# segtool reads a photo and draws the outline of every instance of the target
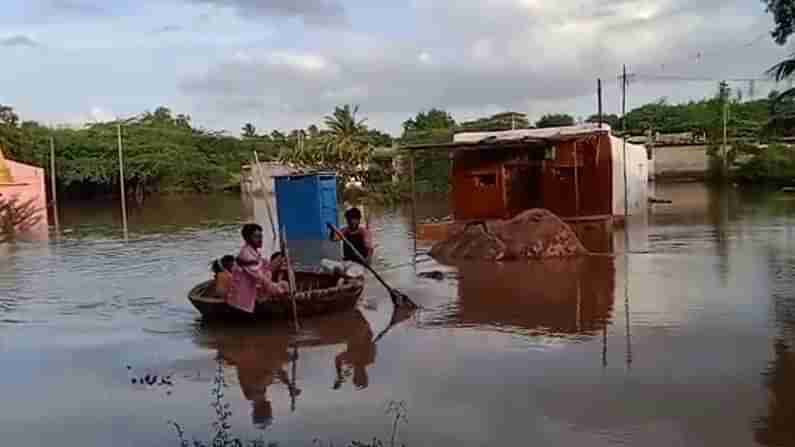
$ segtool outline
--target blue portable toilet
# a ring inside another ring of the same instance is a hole
[[[329,231],[326,226],[327,221],[338,226],[337,185],[337,177],[335,172],[316,172],[278,176],[274,177],[276,202],[279,225],[285,229],[287,239],[291,241],[312,240],[328,240]]]

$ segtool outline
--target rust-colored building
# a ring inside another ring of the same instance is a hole
[[[451,187],[452,223],[432,224],[417,228],[419,236],[434,234],[433,239],[443,237],[468,222],[511,218],[528,209],[541,208],[549,210],[572,225],[585,246],[592,251],[603,252],[612,250],[612,225],[615,218],[644,213],[647,207],[648,165],[645,147],[627,143],[611,135],[609,126],[586,125],[544,129],[524,129],[496,132],[461,133],[456,135],[452,143],[413,146],[407,149],[448,152],[452,160]]]
[[[412,150],[441,150],[451,152],[453,161],[451,178],[453,215],[456,221],[508,219],[530,208],[544,208],[564,218],[607,217],[622,216],[627,206],[630,214],[643,211],[646,204],[646,193],[648,178],[646,151],[642,146],[627,144],[610,135],[609,127],[598,128],[594,124],[548,129],[526,129],[498,132],[466,133],[456,134],[454,142],[435,145],[413,146]],[[624,145],[627,161],[624,165]]]

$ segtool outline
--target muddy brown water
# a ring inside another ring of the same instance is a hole
[[[336,443],[390,437],[392,422],[385,410],[390,402],[404,402],[408,419],[399,426],[398,440],[409,445],[590,445],[703,446],[795,445],[795,238],[795,195],[710,189],[692,185],[657,185],[656,196],[675,203],[655,206],[649,218],[631,222],[628,239],[617,233],[617,246],[629,254],[539,265],[464,265],[454,268],[421,261],[415,272],[442,270],[449,274],[444,280],[416,277],[413,267],[399,267],[413,255],[409,208],[367,210],[378,244],[378,265],[386,278],[425,308],[405,319],[373,344],[392,316],[388,296],[375,281],[368,281],[362,306],[356,311],[308,321],[297,336],[285,324],[243,328],[205,327],[184,296],[192,285],[207,278],[210,258],[238,249],[238,224],[255,216],[263,220],[262,207],[231,196],[154,199],[130,214],[130,238],[122,241],[117,206],[105,202],[64,207],[61,221],[67,233],[56,241],[21,244],[3,252],[0,261],[0,362],[2,370],[0,420],[1,445],[116,446],[178,445],[169,421],[181,423],[189,437],[207,438],[213,418],[210,393],[218,358],[222,358],[233,432],[240,437],[309,446],[315,438]],[[130,380],[146,374],[170,375],[174,386],[142,386]],[[430,199],[419,206],[421,216],[445,216],[444,200]],[[319,255],[307,247],[303,260]]]

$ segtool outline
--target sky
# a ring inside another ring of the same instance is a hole
[[[663,97],[674,103],[714,95],[718,79],[766,78],[764,71],[792,51],[774,44],[769,34],[773,22],[760,0],[157,0],[1,0],[0,27],[0,103],[13,106],[22,117],[53,125],[128,117],[161,106],[190,115],[195,125],[237,134],[244,123],[251,122],[261,131],[300,128],[319,122],[339,104],[360,105],[360,115],[372,127],[399,134],[402,123],[424,109],[444,108],[460,121],[510,110],[527,113],[532,121],[547,113],[568,113],[581,118],[597,112],[596,79],[603,79],[605,113],[620,113],[621,97],[617,76],[625,63],[633,76],[628,91],[629,109]],[[774,85],[766,81],[732,83],[746,98],[766,95]],[[659,78],[698,78],[700,81],[663,80]]]

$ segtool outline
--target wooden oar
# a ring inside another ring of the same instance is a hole
[[[280,240],[281,249],[284,256],[287,269],[289,286],[290,290],[289,292],[292,308],[295,329],[297,332],[300,328],[297,311],[297,305],[295,299],[295,295],[297,292],[295,274],[293,270],[289,254],[289,250],[287,246],[286,236],[284,227],[282,227],[280,235],[281,235]]]
[[[360,262],[388,291],[395,307],[406,306],[412,308],[417,308],[418,306],[407,296],[401,292],[389,286],[377,272],[367,263],[366,259],[346,237],[332,223],[326,223],[327,227],[339,238],[340,238],[347,247],[356,255]]]

